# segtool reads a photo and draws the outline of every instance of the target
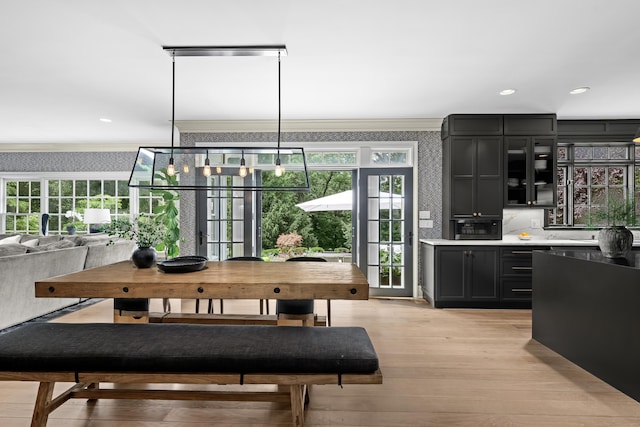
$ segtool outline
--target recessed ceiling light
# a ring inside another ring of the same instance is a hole
[[[510,95],[515,94],[517,90],[515,89],[504,89],[499,92],[499,95],[506,96]]]
[[[106,123],[111,123],[112,121],[111,119],[107,118],[100,118],[99,121]]]
[[[590,87],[579,87],[570,91],[569,93],[573,95],[577,94],[581,94],[586,92],[590,90]]]

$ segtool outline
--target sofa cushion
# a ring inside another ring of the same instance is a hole
[[[17,243],[13,243],[9,244],[4,244],[0,246],[0,257],[23,254],[27,253],[28,247]]]
[[[39,239],[39,245],[41,246],[46,245],[50,243],[60,241],[61,237],[59,235],[55,235],[53,236],[44,236],[40,238]]]
[[[81,236],[77,239],[77,245],[81,246],[102,245],[106,245],[110,241],[114,241],[118,239],[114,236],[110,236],[107,234],[101,233],[99,234],[92,234]]]
[[[19,235],[13,235],[15,236],[6,237],[0,240],[0,245],[15,244],[21,243],[20,242],[21,236]]]
[[[68,248],[77,246],[71,241],[63,240],[58,241],[54,242],[44,245],[40,245],[35,247],[28,247],[28,253],[47,251]]]

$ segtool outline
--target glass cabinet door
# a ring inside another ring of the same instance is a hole
[[[555,207],[555,138],[549,137],[510,137],[505,139],[507,148],[506,161],[506,207]]]
[[[506,206],[527,206],[529,200],[530,201],[527,189],[528,153],[528,145],[529,139],[525,137],[510,137],[505,139],[507,151],[506,160]]]
[[[555,148],[555,142],[553,138],[533,138],[532,143],[533,154],[532,158],[533,164],[533,185],[531,195],[531,204],[540,207],[555,207],[555,177],[556,177],[554,164]]]

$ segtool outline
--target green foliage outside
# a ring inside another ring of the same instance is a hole
[[[163,223],[166,229],[163,240],[154,247],[159,251],[165,251],[167,256],[171,258],[178,256],[180,249],[178,245],[180,239],[179,216],[179,212],[176,203],[179,199],[179,193],[175,190],[150,190],[152,194],[162,195],[163,203],[153,207],[153,213],[157,215],[157,219]],[[171,176],[166,173],[166,169],[162,169],[155,173],[155,178],[162,180],[170,185],[178,185],[177,176]]]
[[[339,248],[351,248],[351,211],[306,212],[295,206],[296,204],[352,189],[351,171],[309,171],[309,177],[311,186],[310,192],[262,192],[262,243],[263,251],[270,248],[275,248],[279,236],[285,234],[296,233],[303,237],[302,246],[307,247],[320,247],[330,251]],[[285,173],[282,177],[277,177],[272,173],[265,173],[262,178],[265,186],[269,184],[271,180],[297,180],[300,176]]]

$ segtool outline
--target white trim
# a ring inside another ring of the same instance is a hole
[[[338,120],[285,120],[281,121],[282,132],[312,132],[375,131],[441,131],[442,118],[425,118],[423,119],[384,119]],[[175,121],[175,125],[181,133],[201,133],[212,132],[216,133],[227,132],[277,132],[277,120],[213,120],[209,121],[203,120],[184,120],[182,121]]]
[[[141,143],[139,142],[117,143],[97,142],[85,142],[63,143],[52,142],[50,143],[4,143],[0,144],[0,152],[137,152],[140,146],[170,146],[170,142],[164,141],[158,142]]]

